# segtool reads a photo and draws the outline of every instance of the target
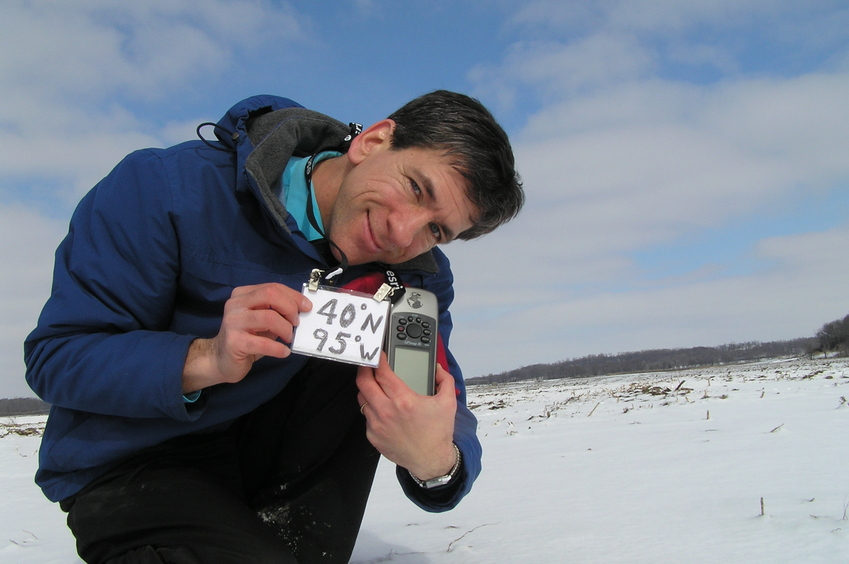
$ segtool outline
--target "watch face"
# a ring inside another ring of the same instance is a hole
[[[426,490],[437,487],[448,484],[452,479],[454,475],[448,474],[450,475],[441,476],[424,482]]]

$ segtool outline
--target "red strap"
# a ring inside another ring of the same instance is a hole
[[[384,274],[377,272],[372,272],[358,278],[343,286],[345,289],[357,291],[369,294],[374,294],[379,288],[384,281]]]

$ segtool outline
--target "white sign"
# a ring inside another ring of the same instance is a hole
[[[308,289],[305,285],[302,293],[311,300],[313,307],[311,311],[299,314],[300,321],[295,331],[291,349],[295,352],[306,355],[327,358],[347,363],[376,367],[379,362],[389,315],[389,301],[376,301],[372,296],[360,293],[321,287],[314,291]]]

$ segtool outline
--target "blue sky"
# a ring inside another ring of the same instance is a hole
[[[589,354],[810,336],[823,324],[849,312],[849,9],[843,1],[742,0],[650,1],[391,1],[143,0],[127,3],[104,0],[0,0],[0,265],[0,397],[25,395],[21,344],[49,293],[53,254],[78,199],[130,150],[191,140],[200,121],[216,120],[239,99],[258,93],[281,94],[344,121],[376,122],[412,97],[440,87],[476,95],[493,111],[511,136],[529,199],[517,220],[480,241],[447,245],[457,280],[453,347],[468,377]]]

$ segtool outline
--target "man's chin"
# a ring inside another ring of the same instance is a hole
[[[374,262],[380,262],[380,258],[376,257],[372,258],[364,256],[358,253],[349,253],[343,249],[342,249],[341,253],[339,248],[331,245],[331,254],[341,265],[342,261],[343,252],[349,266],[354,266]]]
[[[341,263],[342,252],[344,252],[349,265],[352,266],[371,263],[394,264],[401,264],[410,258],[394,256],[382,252],[370,253],[364,253],[359,249],[354,249],[359,252],[349,252],[345,248],[341,249],[331,244],[331,252],[334,258]]]

